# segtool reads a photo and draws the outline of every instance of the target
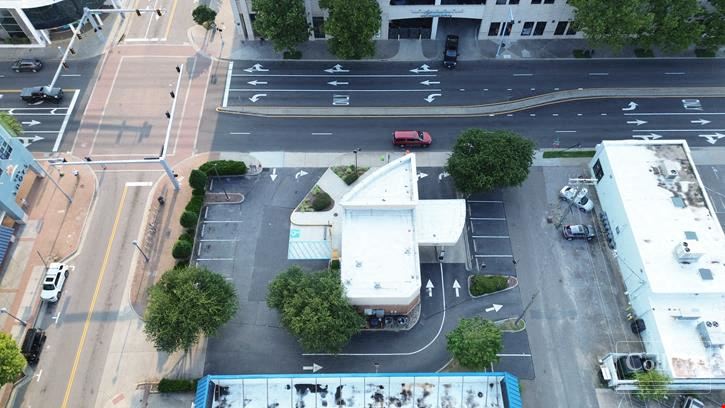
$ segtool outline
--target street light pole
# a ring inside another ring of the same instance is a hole
[[[230,198],[223,184],[222,185],[222,189],[225,195],[226,201],[230,201]],[[213,167],[218,178],[219,176],[220,178],[217,168],[217,164],[215,163]]]
[[[17,321],[23,326],[27,326],[27,322],[10,313],[7,309],[8,308],[2,307],[4,308],[0,308],[0,313],[4,313],[8,315]]]
[[[146,263],[150,262],[149,261],[149,258],[144,252],[139,245],[138,241],[137,240],[133,240],[132,243],[139,251],[142,255],[144,258]]]
[[[511,7],[509,7],[509,12],[510,20],[508,25],[506,24],[502,27],[502,31],[500,37],[500,39],[495,58],[497,58],[500,56],[501,50],[504,46],[503,42],[503,38],[505,35],[508,27],[512,32],[513,28],[514,20],[513,12]]]
[[[357,158],[358,154],[361,150],[361,148],[357,148],[353,150],[353,151],[355,159],[355,174],[357,177],[358,173],[358,162]]]

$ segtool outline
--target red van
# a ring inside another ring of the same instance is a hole
[[[431,136],[428,132],[420,131],[394,131],[393,134],[393,144],[396,146],[405,147],[420,146],[425,147],[429,147],[432,142]]]

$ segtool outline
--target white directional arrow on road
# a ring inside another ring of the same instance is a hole
[[[440,82],[439,81],[435,81],[425,80],[426,81],[422,81],[419,83],[427,86],[435,84],[440,84]]]
[[[269,83],[265,81],[252,80],[254,81],[248,81],[247,83],[255,86],[258,85],[265,85]]]
[[[270,70],[268,69],[261,68],[263,67],[261,64],[257,63],[258,64],[254,64],[252,67],[244,69],[244,71],[249,72],[249,73],[257,71],[258,72],[265,72]]]
[[[718,132],[717,132],[713,134],[701,134],[697,136],[702,137],[707,139],[707,140],[710,144],[714,144],[720,139],[724,137],[725,137],[725,134],[722,134]]]
[[[652,133],[651,133],[647,135],[633,135],[633,138],[640,138],[643,140],[655,140],[661,138],[662,136],[658,134]]]
[[[693,123],[697,123],[701,125],[705,125],[710,123],[712,122],[707,120],[701,119],[697,119],[699,120],[692,120],[689,122]]]
[[[327,83],[334,86],[343,85],[348,85],[349,83],[350,82],[346,82],[334,80],[335,81],[331,81]]]
[[[423,99],[430,103],[434,101],[436,97],[442,96],[442,94],[434,93],[435,94],[430,94],[425,98]]]
[[[256,103],[261,97],[264,97],[268,95],[266,94],[256,94],[249,98],[247,98],[251,101]]]
[[[273,182],[275,181],[278,176],[276,173],[277,171],[275,167],[272,171],[272,174],[270,176]]]
[[[27,147],[28,146],[33,143],[45,139],[42,137],[40,137],[36,135],[32,136],[34,137],[24,137],[26,136],[20,137],[15,138],[19,140],[23,143],[23,145]]]
[[[308,174],[306,171],[302,170],[301,170],[295,174],[295,178],[296,180]]]
[[[635,110],[638,106],[638,104],[634,102],[629,102],[628,106],[624,108],[622,108],[622,111],[631,111]]]
[[[453,288],[455,291],[455,296],[458,297],[459,297],[459,291],[461,287],[457,280],[454,280],[453,287]]]
[[[442,181],[443,178],[446,178],[450,176],[451,175],[447,172],[441,172],[443,173],[439,173],[438,178],[439,181]]]
[[[323,71],[330,73],[338,73],[349,72],[349,70],[342,69],[342,65],[338,64],[337,64],[332,67],[333,68],[326,69]]]
[[[432,288],[433,290],[434,286],[430,279],[429,279],[425,287],[427,290],[429,298],[430,297],[432,297]]]
[[[30,120],[32,121],[22,122],[21,121],[22,125],[28,125],[26,126],[31,127],[41,123],[41,122],[34,120]]]
[[[314,373],[315,373],[323,368],[322,366],[318,365],[315,363],[314,362],[312,366],[303,366],[303,370],[306,371],[311,371]]]
[[[639,120],[640,119],[633,121],[627,121],[627,124],[634,124],[638,126],[648,123],[647,121]]]
[[[417,175],[417,179],[419,180],[428,176],[428,174],[422,172],[418,172]]]
[[[439,70],[435,69],[430,69],[430,67],[426,64],[424,64],[419,67],[414,69],[412,69],[409,71],[415,73],[428,72],[436,72]]]
[[[492,306],[488,308],[485,309],[486,312],[492,312],[490,311],[498,312],[503,306],[504,305],[496,304],[492,304]]]

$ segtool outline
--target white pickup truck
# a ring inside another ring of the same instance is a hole
[[[69,274],[69,266],[61,263],[51,263],[48,268],[44,277],[41,295],[41,300],[49,302],[56,302],[60,299],[62,290]]]

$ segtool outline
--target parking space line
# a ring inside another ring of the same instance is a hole
[[[482,239],[490,239],[488,238],[495,239],[506,239],[510,238],[508,235],[504,236],[498,236],[482,235],[478,235],[480,236],[473,235],[472,238],[475,239],[481,238]]]
[[[73,96],[65,117],[63,121],[57,137],[53,147],[53,152],[57,152],[59,148],[66,128],[77,100],[79,94],[79,90],[76,90]]]
[[[498,203],[503,204],[503,201],[495,200],[467,200],[468,203]]]
[[[227,107],[228,101],[229,92],[232,76],[233,66],[233,62],[234,61],[230,62],[229,63],[226,82],[225,89],[223,97],[222,107]]]
[[[206,220],[202,222],[205,223],[240,223],[244,222],[240,220],[238,221],[231,220],[227,221],[210,220]]]
[[[475,221],[506,221],[506,218],[486,217],[470,217],[470,220]]]
[[[233,239],[202,239],[198,241],[201,242],[236,242],[239,240]]]
[[[497,354],[498,357],[532,357],[532,355],[531,354],[523,353],[519,353],[517,354]]]
[[[511,258],[514,256],[512,255],[496,255],[498,254],[482,255],[477,254],[473,256],[476,258]]]

